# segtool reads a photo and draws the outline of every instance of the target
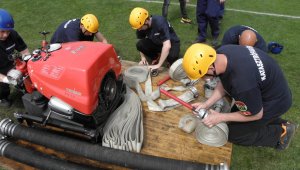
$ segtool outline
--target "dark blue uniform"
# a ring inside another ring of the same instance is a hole
[[[5,41],[1,41],[0,39],[0,73],[4,75],[6,75],[9,70],[13,68],[14,64],[13,66],[14,61],[12,60],[11,56],[14,52],[16,50],[20,52],[28,48],[27,47],[27,46],[23,40],[17,32],[13,30],[11,30],[9,35]],[[8,84],[4,83],[0,83],[0,100],[3,99],[7,99],[10,93],[10,89]]]
[[[219,22],[221,7],[220,1],[218,0],[197,0],[196,12],[196,16],[198,25],[198,41],[201,42],[205,42],[206,40],[207,25],[209,24],[211,29],[211,33],[213,38],[216,39],[218,38],[220,30],[219,27]]]
[[[161,53],[162,48],[163,44],[164,41],[169,40],[171,41],[171,48],[169,54],[167,58],[167,61],[171,64],[179,58],[180,46],[180,41],[171,25],[170,24],[164,17],[160,16],[152,16],[151,27],[146,30],[137,30],[136,35],[137,33],[137,38],[140,39],[137,44],[137,50],[141,52],[151,59],[154,60],[156,59],[159,53]]]
[[[93,41],[94,37],[94,34],[90,36],[89,35],[85,35],[83,34],[81,29],[80,28],[80,19],[73,19],[62,23],[57,29],[53,35],[51,39],[50,43],[61,43],[77,41]]]
[[[266,52],[267,52],[267,48],[266,43],[262,36],[254,29],[250,27],[241,25],[236,25],[238,26],[234,26],[227,30],[224,34],[223,40],[222,41],[222,45],[230,44],[234,44],[238,45],[239,43],[239,37],[242,33],[243,31],[247,30],[251,30],[255,32],[257,38],[257,42],[255,43],[254,47],[258,48]]]
[[[253,115],[258,113],[263,107],[263,118],[259,120],[250,122],[235,122],[229,123],[229,140],[234,143],[243,145],[266,146],[274,147],[279,140],[282,130],[281,125],[284,121],[279,117],[289,110],[292,103],[292,96],[287,82],[280,68],[274,59],[267,55],[264,51],[250,46],[230,45],[225,45],[217,50],[217,54],[225,54],[227,59],[227,65],[226,70],[220,77],[224,88],[233,99],[234,97],[236,106],[234,111],[242,111],[243,113]]]

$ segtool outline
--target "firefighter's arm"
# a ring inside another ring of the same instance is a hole
[[[29,55],[30,55],[29,49],[27,48],[19,53],[23,54],[22,55],[22,56]]]
[[[221,81],[218,81],[216,86],[210,98],[204,102],[202,107],[206,108],[207,109],[217,102],[219,100],[225,95],[225,91],[224,89]],[[199,107],[198,109],[200,109]]]
[[[231,121],[236,122],[244,122],[260,120],[263,116],[263,107],[257,114],[249,115],[244,114],[242,111],[240,111],[229,113],[222,114],[223,116],[222,120],[225,122]]]
[[[163,45],[160,58],[158,64],[149,66],[149,68],[155,70],[153,69],[157,69],[161,67],[169,54],[169,52],[171,48],[171,41],[169,40],[167,40],[163,42]]]
[[[95,35],[95,36],[97,39],[99,41],[107,44],[108,43],[107,39],[103,36],[104,35],[99,32],[98,31]]]
[[[0,73],[0,78],[1,82],[6,83],[8,83],[8,80],[6,76]]]
[[[211,127],[221,122],[246,122],[260,120],[263,116],[263,109],[260,110],[257,114],[253,115],[246,115],[244,114],[240,111],[229,113],[220,113],[215,111],[211,109],[210,112],[207,117],[205,117],[202,121],[206,126]]]
[[[13,84],[9,81],[8,77],[2,74],[0,74],[0,79],[2,83]]]

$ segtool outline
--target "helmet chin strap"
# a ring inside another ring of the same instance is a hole
[[[213,74],[207,74],[205,75],[210,76],[217,77],[215,65],[213,62],[212,65],[214,69],[213,70]]]
[[[212,64],[214,68],[213,73],[214,73],[214,77],[217,77],[215,65],[213,62]]]

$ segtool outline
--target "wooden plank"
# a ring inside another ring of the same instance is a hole
[[[150,112],[145,101],[143,104],[144,140],[141,152],[143,154],[174,159],[210,164],[219,164],[222,162],[226,162],[229,166],[231,162],[232,143],[228,143],[224,146],[220,147],[211,147],[200,143],[196,140],[194,133],[188,134],[178,128],[178,123],[181,117],[186,114],[191,114],[191,111],[182,106],[176,108],[165,112]],[[18,144],[35,149],[35,150],[55,156],[59,158],[91,166],[102,168],[122,170],[126,168],[108,164],[65,153],[60,152],[37,145],[36,145],[23,141],[18,140]],[[33,170],[35,168],[1,157],[0,158],[0,166],[7,169]],[[159,76],[152,78],[153,91],[157,88],[156,83],[168,74],[167,69],[163,69]],[[197,89],[200,90],[200,95],[198,100],[204,101],[203,82],[201,82],[197,85]],[[122,69],[124,70],[133,65],[137,65],[137,63],[128,61],[122,61]],[[180,85],[180,83],[170,80],[165,83],[170,86],[170,87]],[[162,94],[161,99],[170,99],[163,95]],[[180,94],[179,92],[173,92],[176,96]],[[140,85],[144,88],[144,84]]]

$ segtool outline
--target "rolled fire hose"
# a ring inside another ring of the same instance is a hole
[[[179,128],[188,133],[190,133],[194,131],[196,127],[197,123],[197,120],[195,116],[190,114],[188,114],[183,116],[182,116],[179,122],[178,127]]]
[[[205,144],[211,146],[218,147],[222,146],[226,144],[228,140],[228,136],[229,130],[227,124],[223,122],[219,123],[216,125],[210,128],[205,125],[200,121],[198,121],[195,131],[195,134],[196,138],[200,143]]]
[[[139,98],[131,89],[127,87],[127,92],[126,92],[124,101],[112,114],[109,118],[104,128],[104,134],[102,140],[102,145],[106,147],[110,147],[116,149],[126,150],[127,151],[140,152],[141,150],[143,139],[143,117],[142,106]]]
[[[40,169],[49,170],[47,169],[64,170],[69,169],[76,170],[80,170],[84,169],[89,170],[95,170],[100,168],[95,168],[75,163],[60,159],[56,157],[51,155],[51,156],[19,145],[6,139],[4,138],[6,137],[1,136],[0,139],[0,150],[1,156],[5,157],[12,160]]]
[[[42,130],[35,128],[29,128],[25,126],[18,124],[13,123],[10,119],[4,119],[0,121],[0,132],[4,135],[10,136],[19,139],[24,140],[40,145],[60,151],[81,156],[91,159],[103,162],[117,165],[129,168],[135,169],[168,170],[208,170],[227,170],[229,169],[226,163],[220,163],[220,165],[214,165],[198,163],[191,162],[158,157],[130,152],[104,147],[94,144],[89,143],[82,141],[77,140],[69,137],[56,134],[52,133],[48,131]]]
[[[143,91],[139,83],[143,82],[147,80],[147,77],[149,73],[149,70],[144,66],[134,66],[130,67],[124,71],[124,80],[125,84],[131,88],[137,89],[135,90],[137,91],[139,98],[143,101],[147,101],[147,98],[143,92]]]
[[[178,81],[180,81],[184,79],[188,79],[186,74],[184,70],[183,71],[182,63],[183,59],[182,58],[177,60],[171,65],[171,66],[169,70],[169,74],[172,79]]]
[[[181,82],[182,83],[186,86],[192,86],[196,84],[199,80],[190,80],[187,76],[184,70],[183,71],[182,63],[183,59],[182,58],[177,60],[171,65],[171,66],[169,70],[169,76],[172,80]]]
[[[180,120],[178,126],[179,128],[188,133],[195,131],[195,136],[198,141],[198,142],[211,146],[218,147],[222,146],[226,144],[228,140],[228,136],[229,130],[227,124],[222,122],[210,128],[203,124],[200,119],[199,119],[194,116],[189,114],[190,115],[184,115]]]
[[[226,123],[219,123],[221,124],[219,128],[218,124],[210,128],[199,128],[199,129],[196,134],[196,137],[199,142],[205,144],[218,147],[218,146],[222,146],[227,143],[228,135],[228,131],[229,131]],[[201,119],[205,118],[208,114],[209,114],[207,110],[203,109],[197,110],[191,105],[186,102],[185,102],[168,92],[162,89],[161,88],[161,92],[167,96],[175,100],[192,111],[197,112],[197,117]],[[186,125],[184,125],[185,121],[183,120],[181,120],[179,126],[180,127],[185,131]],[[193,129],[188,129],[188,131],[193,131]],[[196,129],[199,127],[200,122],[197,126]],[[215,134],[212,133],[215,132]]]

